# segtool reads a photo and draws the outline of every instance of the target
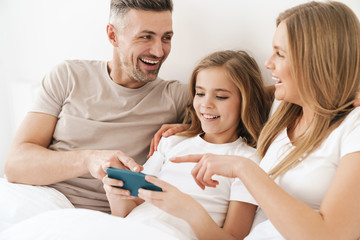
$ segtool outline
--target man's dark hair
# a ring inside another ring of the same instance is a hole
[[[168,11],[172,12],[173,8],[173,4],[172,0],[111,0],[110,9],[110,22],[112,22],[113,21],[115,17],[121,17],[125,15],[129,10],[133,9],[137,10],[154,11]]]

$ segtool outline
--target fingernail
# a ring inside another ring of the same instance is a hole
[[[105,171],[108,167],[109,169],[110,164],[111,163],[107,162],[103,164],[103,168]]]
[[[166,131],[164,134],[163,132],[163,136],[166,137],[169,135]]]
[[[134,170],[135,172],[138,170],[138,166],[137,166],[133,168],[133,172]]]

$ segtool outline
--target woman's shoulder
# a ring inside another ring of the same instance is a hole
[[[344,129],[353,128],[357,128],[355,127],[360,126],[360,107],[356,107],[349,113],[340,125],[339,127]]]

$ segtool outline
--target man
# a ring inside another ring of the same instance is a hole
[[[74,206],[78,207],[110,212],[109,206],[101,180],[106,174],[102,167],[107,162],[114,162],[116,166],[139,170],[141,164],[145,162],[149,144],[153,135],[163,123],[172,123],[181,122],[187,104],[190,98],[186,86],[175,81],[164,81],[157,78],[160,67],[170,53],[172,34],[172,0],[111,0],[110,19],[107,28],[107,34],[110,42],[113,46],[113,58],[110,62],[96,61],[66,61],[58,66],[44,78],[38,98],[17,132],[9,152],[5,167],[5,173],[9,182],[36,185],[49,185],[64,194]]]

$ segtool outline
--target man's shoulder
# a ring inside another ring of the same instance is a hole
[[[186,90],[188,85],[179,81],[180,80],[166,80],[159,78],[157,78],[157,85],[168,86],[168,87],[177,88],[186,88]]]
[[[156,81],[155,85],[154,83],[154,88],[156,88],[160,89],[164,92],[168,92],[170,95],[174,96],[178,95],[180,96],[184,96],[188,97],[188,85],[177,80],[164,80],[160,78],[159,77]]]
[[[88,68],[95,67],[95,68],[99,67],[103,67],[107,62],[102,60],[87,60],[74,59],[70,60],[65,60],[63,61],[58,65],[63,66],[69,68]]]

